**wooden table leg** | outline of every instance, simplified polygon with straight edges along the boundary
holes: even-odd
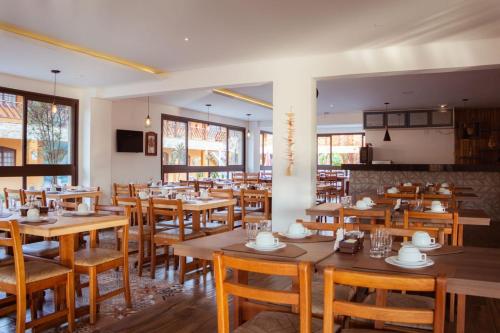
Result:
[[[200,211],[192,211],[192,223],[193,231],[199,231],[200,229]]]
[[[458,227],[458,236],[457,245],[459,246],[463,246],[463,240],[464,230],[464,226],[463,224],[459,224]]]
[[[457,297],[457,309],[456,328],[456,332],[459,333],[464,333],[465,331],[465,325],[466,305],[466,295],[458,294]]]
[[[63,235],[59,237],[59,255],[61,264],[74,270],[74,263],[75,241],[75,237],[74,233],[69,235]],[[60,297],[60,304],[64,304],[65,300],[66,291],[64,285],[59,287],[58,297]],[[69,291],[74,295],[74,289]],[[75,306],[73,303],[73,308]],[[74,303],[74,296],[73,301]]]

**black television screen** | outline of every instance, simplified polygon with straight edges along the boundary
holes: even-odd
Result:
[[[143,132],[141,131],[122,130],[118,129],[116,133],[117,152],[135,152],[139,153],[143,152]]]

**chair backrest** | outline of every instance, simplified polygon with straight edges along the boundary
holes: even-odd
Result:
[[[138,225],[141,236],[143,232],[143,213],[142,202],[140,198],[136,197],[113,197],[114,205],[130,207],[130,225]]]
[[[242,215],[243,219],[247,213],[247,208],[254,207],[259,207],[263,209],[264,213],[264,219],[269,219],[270,215],[269,202],[268,197],[269,199],[269,194],[267,190],[251,190],[243,189],[240,191],[241,203]]]
[[[129,206],[105,205],[101,205],[97,204],[94,208],[96,212],[106,212],[110,213],[114,215],[122,215],[126,216],[130,221],[132,208]],[[122,227],[123,228],[122,249],[124,256],[128,255],[128,230],[129,225],[127,224]],[[92,248],[96,247],[97,243],[98,234],[97,230],[91,230],[90,233],[90,247]]]
[[[132,192],[131,185],[129,184],[124,184],[114,183],[113,186],[113,197],[128,197],[132,196]]]
[[[218,189],[213,188],[209,189],[210,196],[216,198],[228,199],[232,199],[234,198],[234,194],[232,189]]]
[[[195,191],[199,191],[201,189],[210,189],[214,187],[214,182],[211,180],[199,180],[198,182],[197,180],[198,186],[198,190],[195,189]]]
[[[45,190],[37,191],[33,190],[22,190],[21,193],[22,193],[21,198],[21,202],[23,205],[31,203],[37,202],[42,206],[47,206],[47,201],[46,194]]]
[[[440,276],[436,278],[432,277],[387,274],[342,270],[331,267],[324,270],[324,309],[323,332],[333,332],[333,326],[334,316],[341,316],[361,318],[376,321],[376,328],[383,328],[391,325],[383,323],[393,322],[411,324],[428,324],[433,325],[433,333],[444,333],[444,323],[446,296],[446,279]],[[387,306],[387,290],[419,292],[433,292],[435,296],[435,309],[399,308]],[[335,285],[346,285],[371,289],[377,289],[377,299],[375,304],[357,303],[335,299]]]
[[[245,178],[245,176],[244,172],[233,172],[232,175],[232,181],[235,182],[244,182]]]
[[[22,189],[14,189],[4,188],[4,195],[6,208],[10,208],[10,200],[14,200],[19,201],[22,205],[22,198],[23,196]]]
[[[132,196],[138,196],[139,192],[146,190],[150,189],[149,188],[148,184],[131,184],[131,192]]]
[[[360,230],[369,230],[371,229],[370,225],[363,224],[358,222],[360,220],[370,220],[371,225],[375,225],[377,220],[383,220],[385,226],[389,227],[391,223],[391,212],[389,207],[383,210],[379,209],[360,210],[351,208],[345,208],[341,207],[339,210],[339,221],[344,221],[345,217],[356,217],[357,222],[353,224],[345,224],[347,228],[358,226]]]
[[[418,194],[414,192],[412,193],[398,192],[400,193],[387,193],[387,191],[384,195],[385,198],[405,199],[411,199],[416,200],[418,196]]]
[[[153,238],[155,231],[155,225],[158,221],[160,217],[164,217],[171,218],[178,221],[179,233],[179,240],[182,241],[185,239],[185,233],[184,216],[182,200],[180,199],[166,199],[154,198],[150,197],[149,200],[148,215],[151,233]]]
[[[430,237],[434,237],[437,242],[443,245],[445,244],[445,236],[444,229],[439,227],[415,226],[409,226],[408,228],[390,227],[384,227],[385,232],[386,232],[392,236],[402,237],[405,242],[410,238],[411,238],[416,231],[424,231],[428,233]],[[372,225],[369,231],[371,232],[381,227],[376,225]]]
[[[213,255],[216,284],[218,331],[220,333],[229,333],[229,311],[228,296],[231,295],[245,299],[245,303],[251,300],[262,302],[293,306],[298,308],[300,319],[300,333],[311,333],[312,302],[311,291],[312,269],[311,263],[306,262],[294,263],[232,257],[216,251]],[[228,268],[234,271],[250,272],[271,275],[287,276],[298,282],[298,289],[284,290],[267,289],[260,287],[255,287],[227,277]],[[260,312],[271,308],[263,304],[252,303],[257,307],[260,305]]]
[[[462,240],[459,239],[458,234],[458,212],[444,213],[438,213],[420,212],[404,210],[404,228],[406,229],[411,228],[412,224],[416,223],[419,224],[425,223],[428,224],[432,223],[441,224],[446,224],[450,227],[441,227],[445,235],[451,235],[451,245],[458,245],[462,244]]]
[[[252,184],[260,183],[259,182],[259,172],[248,172],[246,173],[245,174],[245,183]]]
[[[7,248],[11,247],[13,255],[14,263],[14,267],[16,279],[16,286],[10,287],[16,291],[17,298],[21,298],[26,292],[26,285],[25,272],[24,259],[22,249],[22,240],[19,231],[19,226],[17,221],[11,220],[13,221],[0,221],[0,230],[7,232],[0,236],[0,247],[5,247],[7,252],[8,250]],[[12,292],[4,289],[3,291]],[[7,237],[8,234],[11,237]]]

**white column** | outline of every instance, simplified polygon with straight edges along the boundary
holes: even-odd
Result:
[[[247,137],[247,157],[246,166],[247,172],[259,172],[260,168],[260,138],[259,140],[260,130],[259,123],[256,121],[251,121],[248,128],[251,134],[250,138]]]
[[[288,72],[275,79],[273,86],[273,193],[272,208],[273,230],[283,231],[298,218],[306,218],[305,210],[315,203],[316,177],[316,83],[310,76]],[[286,175],[288,146],[287,139],[287,113],[291,110],[295,115],[294,156],[294,165],[291,177]]]

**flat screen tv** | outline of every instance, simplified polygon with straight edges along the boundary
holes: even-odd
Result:
[[[142,153],[144,145],[143,142],[143,131],[138,131],[124,130],[118,129],[116,133],[117,152],[129,152]]]

